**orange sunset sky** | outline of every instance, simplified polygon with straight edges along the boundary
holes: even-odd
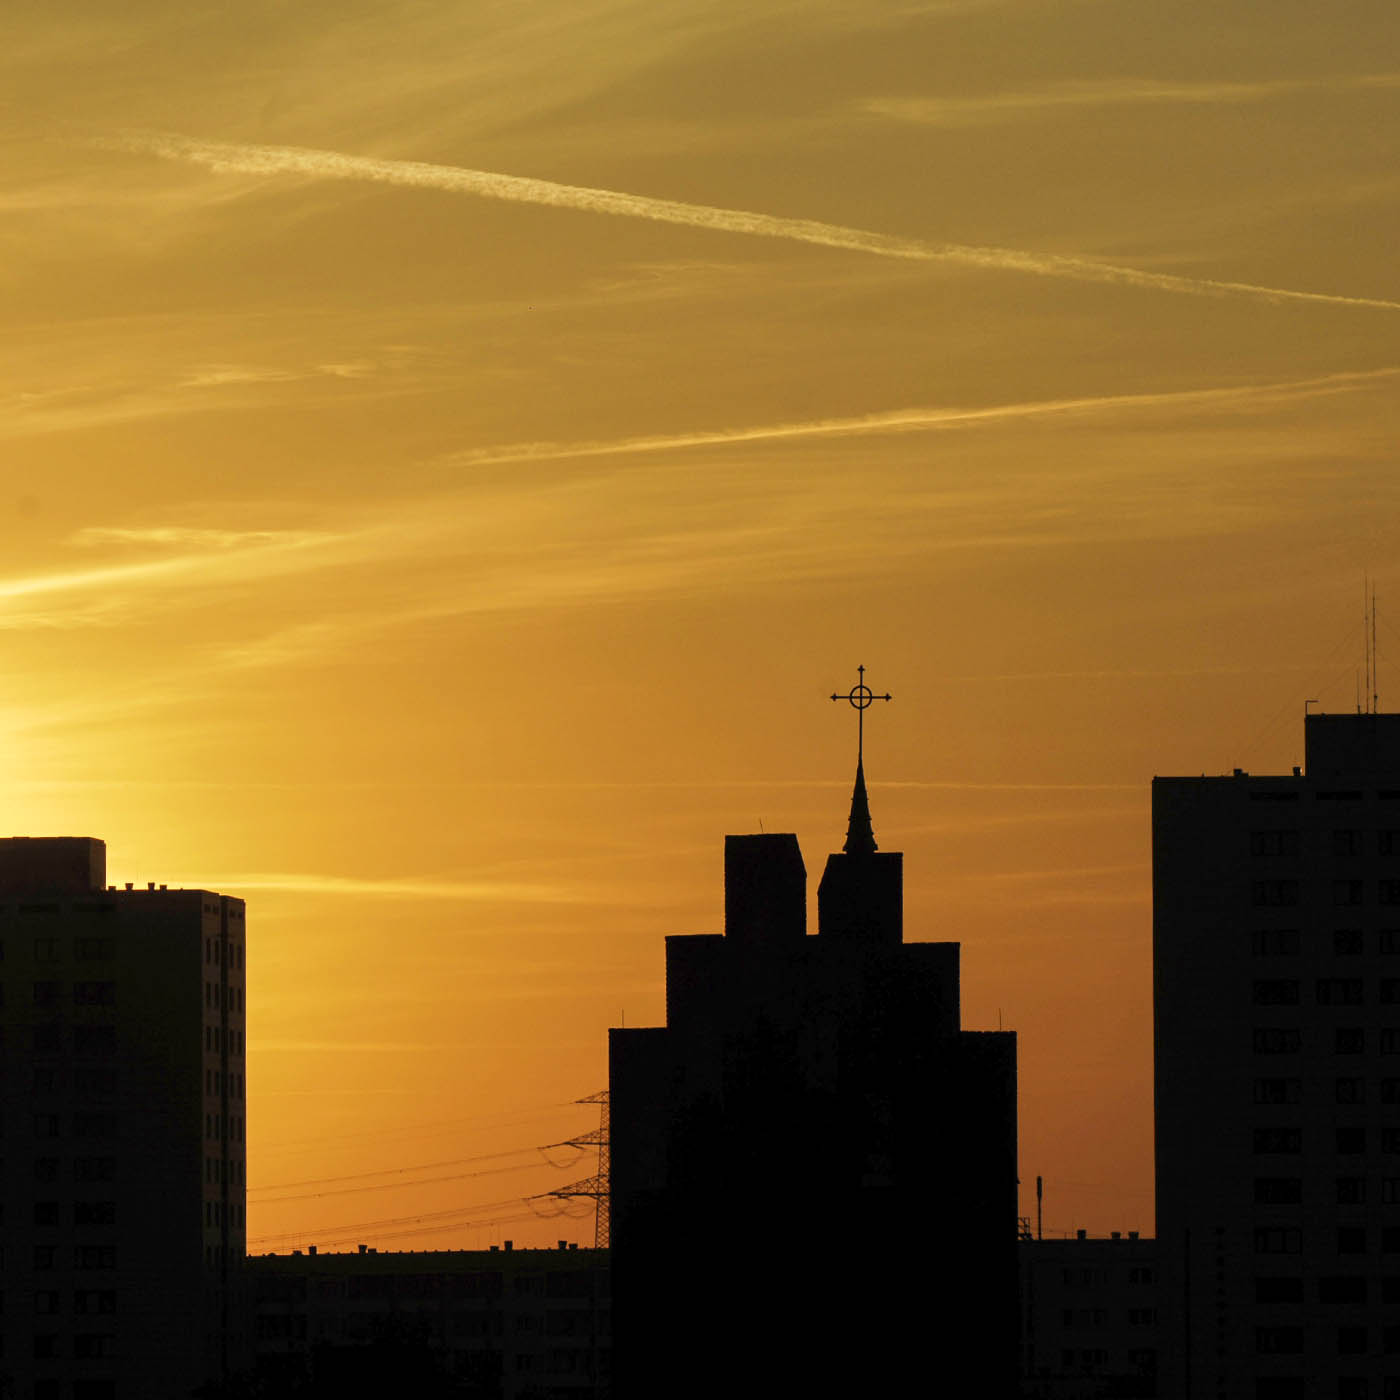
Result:
[[[1047,1230],[1152,1229],[1149,779],[1155,774],[1285,770],[1300,761],[1304,700],[1351,709],[1362,656],[1362,572],[1377,582],[1381,708],[1398,706],[1400,410],[1400,7],[1391,0],[1239,0],[1212,7],[1151,0],[253,0],[231,5],[75,0],[17,5],[0,58],[6,103],[0,185],[4,335],[0,732],[7,832],[104,837],[111,880],[201,885],[248,898],[250,1248],[373,1243],[396,1249],[592,1238],[592,1215],[538,1220],[519,1198],[589,1174],[589,1157],[533,1150],[597,1126],[595,1110],[570,1105],[606,1083],[606,1027],[661,1022],[663,934],[718,930],[725,832],[797,831],[812,881],[843,837],[854,761],[855,717],[825,698],[867,676],[896,699],[870,716],[866,758],[877,839],[906,853],[906,937],[963,943],[964,1026],[1019,1031],[1022,1210],[1045,1175]],[[821,1143],[793,1143],[794,1173]]]

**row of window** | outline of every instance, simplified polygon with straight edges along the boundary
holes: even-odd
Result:
[[[244,993],[242,988],[234,986],[222,987],[219,983],[205,982],[205,1007],[224,1010],[244,1011]]]
[[[1384,1377],[1379,1393],[1373,1391],[1366,1377],[1338,1376],[1335,1392],[1336,1400],[1400,1400],[1400,1375]],[[1306,1382],[1302,1376],[1271,1376],[1255,1378],[1254,1400],[1304,1400],[1305,1394],[1314,1393],[1305,1391]]]
[[[72,1255],[74,1268],[82,1271],[115,1269],[116,1265],[116,1247],[112,1245],[81,1244],[76,1247]],[[48,1272],[58,1269],[58,1247],[50,1243],[33,1246],[33,1269],[37,1272]],[[4,1267],[3,1251],[0,1251],[0,1268]]]
[[[1298,928],[1269,928],[1251,930],[1251,951],[1256,956],[1297,956],[1302,950],[1302,934]],[[1331,933],[1331,951],[1334,956],[1363,956],[1366,950],[1366,930],[1349,927],[1334,929]],[[1379,953],[1386,956],[1400,955],[1400,929],[1389,928],[1377,930],[1376,947]],[[1309,938],[1310,951],[1314,951],[1315,936],[1310,931]]]
[[[210,966],[222,966],[226,955],[228,966],[241,969],[244,965],[243,948],[241,944],[231,942],[227,943],[217,938],[206,938],[205,943],[205,965]]]
[[[116,1337],[109,1333],[78,1333],[72,1337],[72,1358],[78,1360],[87,1360],[109,1358],[116,1355]],[[38,1360],[54,1360],[65,1359],[60,1335],[51,1333],[33,1335],[33,1357]]]
[[[1108,1310],[1104,1308],[1092,1307],[1090,1308],[1062,1309],[1061,1320],[1063,1328],[1080,1327],[1102,1327],[1108,1324]],[[1130,1326],[1155,1326],[1157,1319],[1157,1312],[1155,1308],[1145,1307],[1127,1309],[1127,1321]]]
[[[206,1114],[205,1135],[206,1140],[216,1140],[241,1141],[243,1132],[243,1120],[241,1116],[235,1115]]]
[[[78,1183],[114,1181],[117,1174],[117,1159],[112,1156],[81,1156],[73,1159],[71,1164],[73,1179]],[[33,1159],[34,1179],[39,1182],[53,1182],[59,1180],[61,1173],[61,1158],[45,1156]]]
[[[205,1201],[204,1206],[204,1223],[206,1227],[221,1227],[226,1223],[231,1227],[237,1227],[245,1223],[243,1206],[237,1202],[224,1203],[219,1201]]]
[[[37,1054],[61,1054],[68,1048],[71,1029],[71,1048],[74,1054],[110,1055],[116,1052],[118,1043],[116,1026],[108,1024],[78,1024],[68,1028],[60,1022],[47,1022],[30,1027],[31,1049]]]
[[[1256,907],[1295,907],[1303,903],[1304,882],[1295,878],[1271,878],[1251,881],[1251,902]],[[1366,904],[1366,881],[1359,878],[1334,879],[1330,883],[1330,901],[1336,907],[1356,907]],[[1384,878],[1375,882],[1376,902],[1382,906],[1400,906],[1400,879]],[[1327,882],[1319,882],[1325,888]]]
[[[114,1315],[116,1311],[116,1291],[112,1289],[79,1289],[72,1292],[72,1312],[76,1315]],[[34,1312],[41,1315],[57,1315],[62,1312],[63,1294],[57,1290],[39,1290],[33,1294]]]
[[[116,1001],[116,983],[112,981],[78,981],[72,984],[72,997],[74,1005],[83,1006],[93,1005],[112,1006]],[[32,1001],[35,1006],[48,1007],[57,1006],[64,998],[64,983],[54,980],[43,980],[32,983]],[[4,986],[0,983],[0,1006],[4,1005]]]
[[[1284,1054],[1301,1053],[1303,1049],[1303,1033],[1300,1027],[1255,1027],[1252,1032],[1252,1049],[1259,1054]],[[1332,1052],[1336,1054],[1361,1054],[1367,1050],[1367,1032],[1363,1027],[1333,1027]],[[1386,1055],[1400,1054],[1400,1026],[1380,1028],[1376,1041],[1379,1052]]]
[[[1328,1304],[1366,1304],[1370,1299],[1370,1280],[1364,1275],[1320,1277],[1316,1281],[1317,1302]],[[1297,1276],[1274,1276],[1255,1278],[1255,1300],[1260,1303],[1277,1304],[1300,1303],[1304,1302],[1304,1279]],[[1380,1279],[1381,1302],[1386,1303],[1400,1303],[1400,1276],[1391,1275]]]
[[[77,1226],[110,1226],[116,1223],[116,1201],[78,1201],[73,1203],[73,1224]],[[33,1204],[33,1222],[36,1226],[55,1227],[61,1224],[62,1207],[59,1201],[38,1201]]]
[[[1269,1205],[1293,1205],[1302,1203],[1303,1195],[1302,1178],[1294,1176],[1255,1177],[1253,1185],[1255,1203]],[[1367,1197],[1367,1180],[1365,1176],[1348,1175],[1335,1177],[1333,1182],[1335,1204],[1353,1205],[1364,1204]],[[1400,1204],[1400,1177],[1383,1177],[1380,1181],[1380,1199],[1383,1204]]]
[[[1301,1354],[1304,1349],[1304,1328],[1297,1325],[1262,1326],[1255,1329],[1255,1351],[1260,1354]],[[1368,1353],[1371,1348],[1371,1329],[1362,1325],[1346,1325],[1335,1328],[1335,1349],[1338,1354],[1352,1355]],[[1400,1326],[1390,1325],[1379,1329],[1382,1349],[1386,1355],[1400,1355]]]
[[[1295,1105],[1301,1102],[1303,1080],[1295,1076],[1255,1077],[1253,1084],[1253,1102],[1260,1105]],[[1332,1081],[1332,1098],[1337,1104],[1356,1105],[1365,1103],[1367,1098],[1367,1079],[1361,1076],[1335,1077]],[[1377,1102],[1387,1105],[1400,1104],[1400,1077],[1387,1077],[1378,1080]]]
[[[109,961],[114,955],[114,941],[109,937],[80,936],[70,940],[49,936],[35,939],[33,945],[33,958],[36,963],[54,963],[64,961],[70,946],[75,961]],[[3,961],[3,943],[0,943],[0,961]]]
[[[206,1052],[221,1053],[226,1049],[230,1055],[241,1056],[244,1051],[244,1031],[232,1027],[225,1031],[223,1027],[215,1024],[204,1026],[204,1048]]]
[[[1383,829],[1370,833],[1363,829],[1349,828],[1333,828],[1330,833],[1329,848],[1332,855],[1339,857],[1357,857],[1368,853],[1368,835],[1373,834],[1376,854],[1383,856],[1400,856],[1400,829]],[[1302,832],[1296,828],[1276,828],[1250,831],[1250,851],[1253,856],[1268,857],[1296,857],[1302,853]]]
[[[72,1136],[76,1138],[111,1138],[117,1135],[117,1121],[115,1115],[101,1112],[81,1111],[73,1114],[70,1127]],[[61,1115],[49,1113],[32,1115],[32,1134],[35,1138],[48,1140],[61,1138],[63,1134],[63,1121]],[[0,1134],[3,1134],[3,1120],[0,1120]]]
[[[212,1096],[216,1096],[224,1092],[226,1087],[228,1093],[235,1098],[242,1098],[244,1091],[244,1076],[236,1073],[225,1073],[218,1070],[205,1069],[205,1094]]]
[[[1316,979],[1313,986],[1314,1004],[1321,1006],[1353,1006],[1366,1004],[1366,979],[1359,977],[1326,977]],[[1252,980],[1251,993],[1253,1005],[1264,1006],[1300,1005],[1302,997],[1302,981],[1295,978],[1260,978]],[[1384,977],[1376,980],[1376,999],[1380,1005],[1400,1005],[1400,977]]]
[[[1261,1254],[1291,1255],[1302,1253],[1302,1232],[1300,1228],[1269,1226],[1255,1229],[1253,1233],[1254,1252]],[[1371,1250],[1372,1238],[1365,1226],[1342,1226],[1335,1229],[1335,1252],[1339,1254],[1368,1254]],[[1400,1226],[1385,1226],[1379,1232],[1379,1251],[1384,1254],[1400,1254]]]
[[[205,1157],[205,1184],[219,1185],[228,1184],[238,1184],[243,1181],[244,1163],[235,1159],[224,1159],[216,1157]]]
[[[79,1096],[106,1098],[115,1093],[117,1085],[116,1067],[107,1063],[87,1064],[72,1065],[71,1080],[72,1092]],[[53,1065],[36,1065],[31,1070],[31,1088],[35,1094],[53,1094],[67,1092],[69,1077],[61,1067]]]
[[[1110,1273],[1107,1269],[1080,1266],[1062,1268],[1062,1284],[1067,1287],[1109,1287],[1112,1281]],[[1127,1272],[1127,1282],[1131,1284],[1150,1284],[1155,1282],[1155,1271],[1150,1265],[1130,1266]]]

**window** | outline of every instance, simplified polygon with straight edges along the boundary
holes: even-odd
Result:
[[[1128,1321],[1130,1326],[1155,1326],[1157,1319],[1156,1308],[1133,1308],[1128,1310]]]
[[[1383,1077],[1380,1082],[1380,1103],[1392,1105],[1400,1102],[1400,1078],[1390,1077]]]
[[[1366,1177],[1354,1176],[1340,1176],[1335,1179],[1335,1196],[1337,1204],[1348,1205],[1364,1204],[1366,1194]]]
[[[1256,1204],[1279,1205],[1299,1204],[1301,1200],[1302,1188],[1301,1177],[1255,1177],[1254,1182],[1254,1200]]]
[[[33,1136],[37,1138],[58,1138],[60,1134],[59,1116],[51,1114],[36,1114],[33,1118]]]
[[[33,1248],[33,1267],[36,1272],[41,1272],[52,1270],[56,1263],[56,1247],[51,1245],[40,1245]]]
[[[1400,1227],[1387,1226],[1382,1228],[1381,1237],[1381,1253],[1392,1254],[1400,1253]]]
[[[1384,1177],[1381,1183],[1381,1199],[1384,1204],[1400,1204],[1400,1177]]]
[[[1363,1028],[1351,1027],[1335,1028],[1334,1035],[1334,1052],[1338,1054],[1354,1054],[1365,1053],[1365,1032]]]
[[[34,1177],[37,1182],[52,1182],[58,1179],[60,1160],[55,1157],[39,1157],[34,1160]]]
[[[1129,1268],[1127,1281],[1131,1284],[1152,1284],[1155,1280],[1155,1270],[1148,1266],[1137,1266]]]
[[[1394,879],[1383,879],[1378,882],[1378,902],[1384,906],[1391,906],[1400,905],[1400,880]]]
[[[1340,857],[1360,856],[1363,852],[1363,834],[1360,830],[1348,829],[1339,829],[1332,832],[1331,845],[1332,855]]]
[[[1367,1136],[1365,1127],[1348,1126],[1335,1128],[1335,1142],[1336,1150],[1339,1155],[1363,1155],[1367,1149]]]
[[[116,1290],[75,1290],[74,1297],[74,1313],[82,1315],[113,1315],[116,1311]]]
[[[34,962],[39,963],[55,963],[62,960],[62,947],[59,939],[51,937],[34,939]]]
[[[1253,1150],[1256,1155],[1269,1155],[1274,1154],[1289,1155],[1301,1153],[1301,1129],[1297,1127],[1269,1127],[1253,1129]],[[1400,1128],[1395,1131],[1400,1135]]]
[[[1337,1228],[1337,1254],[1365,1254],[1367,1246],[1366,1233],[1365,1227],[1347,1226]]]
[[[1254,1248],[1256,1253],[1265,1254],[1297,1254],[1301,1252],[1301,1231],[1295,1228],[1266,1227],[1254,1229]]]
[[[116,1224],[116,1203],[112,1201],[77,1201],[75,1205],[75,1224],[79,1226],[109,1226]]]
[[[1400,1054],[1400,1028],[1394,1027],[1385,1027],[1380,1030],[1379,1045],[1380,1053],[1385,1055]]]
[[[1339,956],[1360,956],[1364,951],[1364,938],[1363,931],[1359,929],[1348,928],[1333,930],[1333,954]]]
[[[78,1005],[91,1005],[110,1006],[115,1004],[115,983],[110,981],[89,981],[74,983],[74,1002]]]
[[[1344,879],[1332,881],[1332,903],[1339,907],[1357,907],[1364,903],[1364,881],[1357,879]]]
[[[78,1270],[88,1270],[111,1269],[116,1267],[116,1253],[115,1246],[107,1245],[79,1245],[75,1253],[75,1264]]]
[[[56,1290],[41,1290],[34,1293],[34,1313],[41,1315],[50,1315],[57,1314],[60,1310],[60,1293]]]
[[[91,1054],[95,1055],[116,1053],[117,1045],[116,1027],[111,1025],[78,1025],[73,1028],[74,1050],[78,1054]]]
[[[1253,1001],[1255,1005],[1297,1005],[1300,999],[1300,982],[1294,979],[1256,979],[1253,983]]]
[[[1253,1048],[1255,1052],[1263,1054],[1294,1053],[1301,1051],[1302,1045],[1301,1031],[1297,1028],[1260,1027],[1253,1030]]]
[[[1350,1355],[1366,1352],[1368,1345],[1368,1329],[1363,1326],[1350,1325],[1337,1328],[1337,1353]]]
[[[1256,1351],[1261,1354],[1292,1354],[1301,1353],[1303,1346],[1303,1329],[1298,1326],[1256,1327]]]
[[[1301,1080],[1295,1077],[1262,1077],[1254,1079],[1254,1103],[1259,1104],[1275,1105],[1296,1104],[1300,1101]]]
[[[1379,934],[1379,951],[1384,955],[1395,955],[1400,954],[1400,929],[1382,929]]]
[[[33,984],[33,1001],[36,1006],[49,1007],[57,1005],[61,995],[61,983],[49,980],[37,981]]]
[[[93,1359],[113,1356],[115,1352],[115,1338],[113,1334],[99,1333],[77,1333],[74,1338],[74,1356],[78,1359]]]
[[[1290,1303],[1303,1301],[1303,1282],[1301,1277],[1260,1277],[1255,1279],[1255,1298],[1258,1303]]]
[[[1400,979],[1394,978],[1381,978],[1379,982],[1379,1000],[1381,1004],[1388,1005],[1400,1004]]]
[[[1400,1127],[1390,1126],[1384,1126],[1381,1130],[1381,1150],[1384,1154],[1391,1155],[1400,1154]]]
[[[1316,1002],[1320,1005],[1358,1005],[1364,1003],[1364,982],[1362,978],[1321,978],[1316,981]]]
[[[32,1044],[34,1052],[38,1054],[59,1054],[63,1048],[63,1027],[55,1023],[44,1023],[32,1027]]]
[[[75,956],[78,961],[89,962],[110,960],[113,955],[111,938],[83,937],[75,940]]]
[[[1299,855],[1300,843],[1299,831],[1295,829],[1277,829],[1251,831],[1251,854],[1257,856],[1283,856],[1290,857]]]
[[[1364,1103],[1365,1099],[1365,1079],[1360,1077],[1337,1077],[1334,1082],[1335,1102],[1339,1104],[1352,1105]]]
[[[1382,856],[1392,856],[1400,854],[1400,833],[1393,829],[1376,831],[1377,853]]]
[[[59,1225],[59,1201],[40,1201],[34,1203],[33,1210],[34,1225],[43,1227]]]
[[[110,1155],[96,1157],[79,1157],[74,1159],[74,1177],[77,1182],[110,1182],[116,1178],[116,1159]]]

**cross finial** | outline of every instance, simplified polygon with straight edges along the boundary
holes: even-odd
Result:
[[[891,701],[892,694],[877,695],[864,682],[865,666],[858,665],[858,683],[846,694],[833,693],[829,698],[834,701],[846,700],[858,712],[858,764],[863,763],[863,722],[864,712],[876,700]]]

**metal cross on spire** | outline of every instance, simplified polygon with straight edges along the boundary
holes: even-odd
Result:
[[[877,695],[864,682],[865,666],[858,665],[858,683],[845,695],[834,693],[829,697],[833,701],[847,700],[858,712],[858,764],[863,763],[863,722],[864,712],[875,700],[888,701],[892,700],[892,694]]]

